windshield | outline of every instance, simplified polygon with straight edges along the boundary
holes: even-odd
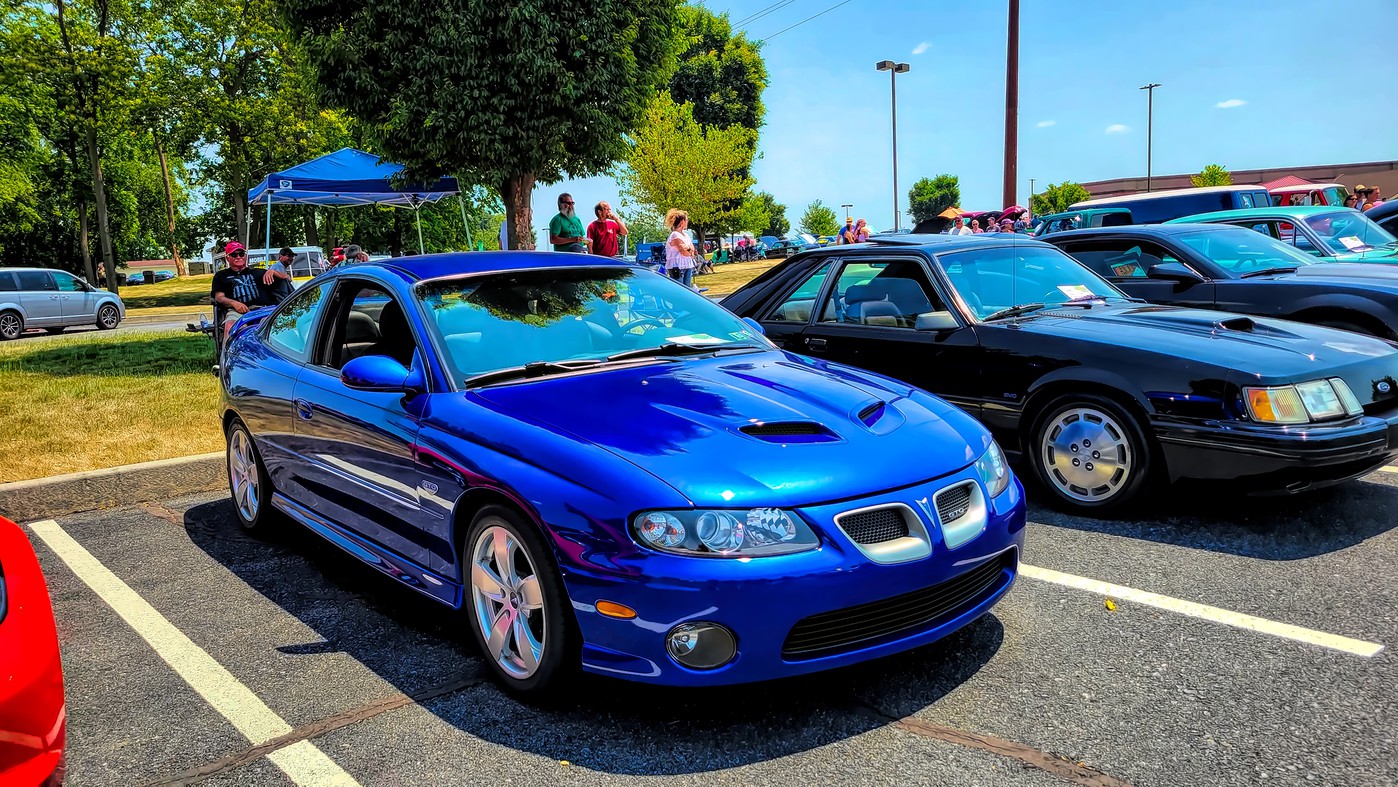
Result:
[[[1127,296],[1058,249],[1033,246],[1007,245],[999,248],[986,248],[939,255],[938,262],[949,278],[952,285],[977,318],[982,320],[1013,307],[1032,304],[1053,306],[1071,302],[1114,301],[1128,300]]]
[[[1335,253],[1365,252],[1376,248],[1398,243],[1398,239],[1357,211],[1347,210],[1309,216],[1305,218],[1306,223],[1318,234],[1323,242]]]
[[[617,354],[677,345],[711,347],[750,346],[768,349],[772,346],[754,328],[703,296],[661,275],[633,268],[591,267],[581,268],[527,270],[486,276],[429,281],[418,285],[415,292],[424,308],[428,325],[454,379],[460,382],[479,375],[536,363],[602,360]]]
[[[1252,272],[1278,268],[1294,268],[1299,266],[1323,263],[1328,261],[1302,252],[1292,246],[1250,229],[1230,228],[1186,234],[1179,237],[1180,242],[1192,248],[1234,278]]]

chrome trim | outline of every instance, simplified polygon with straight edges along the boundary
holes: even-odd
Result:
[[[873,562],[883,564],[901,563],[926,557],[932,553],[931,537],[924,522],[910,506],[900,502],[889,502],[845,511],[833,516],[833,521],[850,542]],[[908,528],[908,536],[872,544],[862,544],[855,541],[845,530],[841,520],[852,515],[893,508],[901,513]]]
[[[941,489],[932,496],[932,505],[929,510],[936,518],[942,532],[943,540],[948,549],[956,549],[972,541],[984,531],[988,524],[989,514],[986,497],[981,485],[974,480],[964,480]],[[967,511],[949,523],[942,521],[937,501],[943,496],[966,486],[971,487],[971,497]]]

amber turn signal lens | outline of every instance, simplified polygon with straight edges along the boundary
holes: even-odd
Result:
[[[635,610],[624,605],[614,602],[603,600],[597,602],[596,607],[597,612],[605,616],[622,619],[634,619],[637,615]]]

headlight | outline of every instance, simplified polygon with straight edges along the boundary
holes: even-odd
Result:
[[[997,443],[992,440],[989,447],[976,462],[976,469],[981,480],[987,491],[988,497],[993,498],[997,496],[1007,488],[1011,477],[1010,471],[1004,455]]]
[[[1277,424],[1297,424],[1362,414],[1362,406],[1346,383],[1338,377],[1289,385],[1270,387],[1244,387],[1243,393],[1249,414],[1257,422]]]
[[[633,520],[633,531],[639,543],[665,552],[711,557],[748,557],[787,554],[817,548],[819,542],[813,531],[793,512],[772,508],[755,508],[747,510],[703,510],[643,512]]]

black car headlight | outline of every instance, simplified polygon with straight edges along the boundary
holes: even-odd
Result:
[[[1011,475],[1005,456],[996,442],[992,441],[987,449],[975,463],[977,472],[986,490],[988,498],[995,498],[1008,487]]]
[[[1288,385],[1263,387],[1244,387],[1243,396],[1248,412],[1253,419],[1261,423],[1293,425],[1363,414],[1362,406],[1344,380],[1337,377]]]
[[[752,557],[788,554],[818,548],[819,541],[814,532],[794,512],[773,508],[754,508],[745,510],[705,509],[643,512],[633,519],[633,534],[639,543],[661,551],[685,555],[709,557]]]

